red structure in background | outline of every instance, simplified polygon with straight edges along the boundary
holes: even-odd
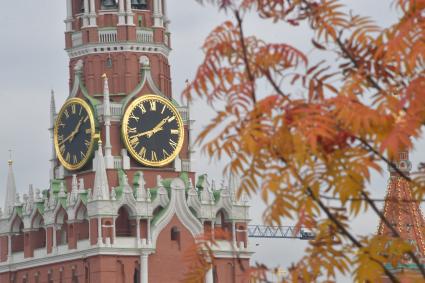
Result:
[[[381,220],[378,231],[378,235],[394,237],[394,229],[402,239],[406,240],[415,247],[415,253],[423,266],[425,262],[425,221],[420,208],[420,203],[414,199],[409,182],[405,177],[410,175],[412,166],[409,157],[408,151],[399,152],[398,160],[394,163],[398,170],[395,170],[395,168],[389,167],[390,175],[388,190],[385,202],[383,213],[385,217],[391,225],[392,229]],[[423,279],[418,269],[418,267],[410,258],[406,258],[406,260],[395,267],[388,264],[388,266],[401,281],[406,283],[411,282],[418,282]],[[384,279],[383,282],[391,282],[387,279]]]

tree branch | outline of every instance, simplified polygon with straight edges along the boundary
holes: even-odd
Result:
[[[255,86],[255,79],[252,73],[250,65],[248,58],[248,54],[245,41],[243,28],[242,23],[242,19],[238,10],[234,10],[234,13],[237,20],[240,33],[240,42],[242,49],[243,55],[243,59],[246,66],[246,70],[247,74],[251,87],[251,97],[254,104],[256,103]]]

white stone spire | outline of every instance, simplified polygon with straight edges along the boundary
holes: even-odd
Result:
[[[105,128],[105,165],[107,169],[113,169],[114,165],[112,153],[112,149],[110,136],[111,118],[110,96],[108,79],[106,73],[102,76],[104,80],[104,88],[103,93],[104,91],[103,108],[103,116]]]
[[[14,174],[13,169],[13,162],[11,159],[8,161],[9,169],[8,175],[7,179],[6,194],[4,210],[4,215],[9,216],[11,215],[15,203],[16,197],[16,186]]]
[[[52,129],[54,127],[56,112],[55,95],[53,88],[51,91],[50,109],[50,125]]]
[[[99,141],[99,145],[98,149],[96,153],[95,168],[95,178],[94,182],[93,195],[92,199],[95,200],[109,200],[110,195],[109,194],[109,187],[107,175],[106,170],[105,163],[102,150],[102,143],[100,139]]]
[[[55,94],[53,89],[51,90],[50,111],[50,126],[49,133],[50,131],[51,144],[52,148],[51,149],[50,170],[50,180],[56,179],[55,178],[55,172],[56,158],[56,154],[54,146],[54,127],[56,114]]]

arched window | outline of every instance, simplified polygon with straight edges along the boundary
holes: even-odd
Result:
[[[138,9],[145,10],[148,8],[148,4],[147,2],[149,1],[145,0],[131,0],[131,5],[133,9]]]
[[[135,220],[130,220],[128,210],[124,206],[120,208],[118,212],[118,216],[115,222],[116,236],[119,237],[132,237],[136,236],[137,231],[136,230],[136,225]]]
[[[84,4],[84,0],[80,0],[80,12],[83,13],[84,13],[85,9]]]
[[[118,7],[118,0],[102,0],[102,9],[114,9]]]
[[[12,239],[12,253],[16,252],[20,252],[24,251],[24,232],[23,234],[24,225],[21,219],[22,218],[16,217],[14,221],[13,220],[12,231],[13,234]]]
[[[62,207],[61,207],[56,216],[56,223],[60,225],[60,229],[56,230],[56,242],[58,246],[61,245],[66,245],[68,242],[68,216],[64,208]]]
[[[135,283],[139,283],[140,281],[140,275],[138,267],[137,269],[136,267],[134,271],[133,282]]]

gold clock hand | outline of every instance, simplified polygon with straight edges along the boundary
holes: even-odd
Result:
[[[130,139],[137,138],[145,135],[149,138],[154,134],[164,129],[161,127],[164,125],[169,118],[170,117],[168,117],[164,119],[159,123],[152,129],[132,136],[131,135]]]
[[[58,144],[60,146],[73,137],[73,136],[77,133],[73,131],[70,135],[61,142]]]
[[[167,121],[170,117],[167,117],[163,119],[157,126],[152,129],[152,132],[149,137],[148,135],[149,138],[154,134],[163,130],[163,127],[162,127]]]
[[[77,126],[70,134],[70,135],[57,145],[59,145],[60,146],[65,143],[65,142],[69,140],[72,141],[75,135],[77,134],[82,122],[83,118],[81,118]]]
[[[79,122],[76,127],[74,131],[74,135],[71,137],[70,142],[72,142],[72,141],[75,136],[79,131],[80,128],[82,124],[82,121],[84,117],[81,117],[80,121],[79,119]]]

